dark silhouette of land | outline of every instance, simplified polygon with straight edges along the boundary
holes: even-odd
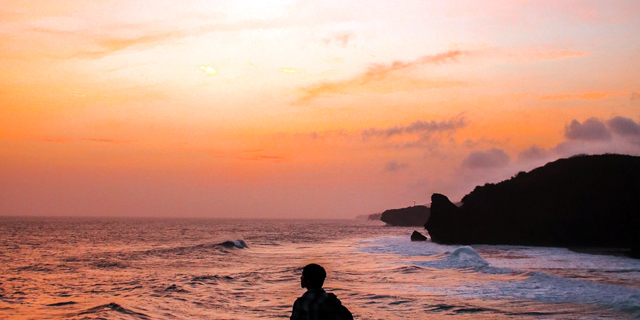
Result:
[[[373,213],[375,214],[363,215],[359,215],[354,219],[361,220],[369,220],[373,221],[380,220],[382,213]]]
[[[417,231],[414,230],[410,237],[411,241],[426,241],[427,239],[427,237],[426,237],[422,234]]]
[[[390,225],[395,226],[422,226],[426,223],[429,218],[430,213],[430,209],[428,207],[421,205],[398,209],[392,209],[384,211],[381,216],[380,220]]]
[[[631,248],[631,255],[640,256],[640,157],[621,155],[607,154],[590,156],[583,155],[555,161],[526,173],[521,172],[511,179],[495,184],[487,184],[476,188],[462,199],[463,204],[459,207],[450,202],[446,195],[432,194],[431,215],[425,226],[433,242],[449,244],[502,244],[575,247],[588,246],[623,248]]]

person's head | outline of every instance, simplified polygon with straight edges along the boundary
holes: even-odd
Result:
[[[301,288],[314,289],[322,288],[324,281],[326,277],[326,273],[325,269],[321,266],[317,264],[309,264],[303,268],[301,279]]]

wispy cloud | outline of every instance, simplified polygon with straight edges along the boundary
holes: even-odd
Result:
[[[46,137],[42,138],[29,139],[33,141],[56,143],[71,143],[83,141],[102,143],[116,144],[125,143],[129,143],[136,142],[133,140],[121,140],[113,139],[91,138],[81,138],[77,139],[71,138],[51,138]]]
[[[388,172],[396,172],[400,170],[408,168],[408,164],[406,163],[398,163],[397,161],[393,160],[392,161],[386,162],[383,167],[383,171]]]
[[[433,55],[424,56],[416,60],[408,62],[396,61],[390,64],[375,64],[371,66],[364,76],[364,80],[371,80],[380,78],[385,76],[392,72],[416,66],[428,64],[437,64],[449,62],[466,53],[465,51],[455,50]]]
[[[276,162],[280,162],[280,161],[284,160],[284,157],[276,155],[269,154],[263,155],[265,154],[259,154],[266,150],[263,148],[259,149],[250,149],[242,150],[242,153],[248,154],[246,155],[240,155],[235,157],[235,159],[242,160],[260,161],[269,160]]]
[[[362,136],[364,141],[376,136],[386,138],[398,135],[411,134],[429,134],[437,132],[452,132],[464,127],[467,125],[467,119],[463,116],[459,116],[452,119],[439,121],[433,120],[429,121],[419,120],[415,121],[408,125],[404,126],[394,126],[383,128],[370,128],[362,131]]]
[[[363,92],[380,92],[399,91],[403,89],[430,88],[437,88],[457,86],[464,84],[458,81],[428,81],[403,77],[395,77],[393,83],[385,83],[382,86],[374,84],[379,84],[388,78],[393,74],[399,71],[430,64],[441,64],[454,61],[459,57],[467,53],[461,50],[455,50],[433,55],[428,55],[412,61],[398,61],[388,64],[374,64],[370,66],[367,71],[349,80],[322,83],[302,89],[303,95],[299,102],[307,102],[321,95],[334,94],[343,94]]]
[[[280,156],[260,155],[255,155],[257,156],[245,157],[237,157],[234,159],[241,160],[260,161],[270,160],[274,162],[281,162],[285,158]]]
[[[80,140],[100,143],[109,143],[114,144],[127,143],[131,143],[136,141],[132,140],[122,140],[110,139],[90,138],[84,138]]]
[[[565,50],[547,50],[531,49],[529,50],[517,50],[514,52],[508,52],[505,54],[509,57],[518,61],[532,61],[551,60],[567,58],[588,56],[590,52],[583,51]]]
[[[355,35],[351,32],[338,32],[340,33],[336,33],[329,37],[324,38],[323,40],[325,44],[329,45],[334,43],[337,44],[342,47],[346,47],[354,36]]]
[[[576,93],[559,93],[550,95],[542,96],[541,99],[546,100],[554,101],[563,100],[595,100],[604,99],[611,96],[616,96],[625,95],[629,93],[621,90],[614,90],[612,91],[592,91]]]
[[[257,158],[265,160],[280,160],[284,159],[283,157],[279,156],[275,156],[261,155],[263,156],[258,156]]]
[[[147,45],[151,45],[170,40],[176,39],[184,36],[183,32],[171,31],[166,32],[152,33],[130,38],[126,37],[113,37],[99,38],[95,39],[96,43],[104,49],[103,51],[98,51],[94,53],[86,53],[89,54],[94,54],[101,55],[123,50],[134,46]]]
[[[274,135],[274,139],[281,141],[295,139],[296,143],[303,140],[306,144],[314,140],[324,144],[330,141],[343,145],[370,144],[386,148],[401,149],[408,149],[433,148],[444,141],[451,141],[455,133],[459,130],[468,126],[469,122],[463,113],[452,118],[437,120],[417,120],[405,125],[400,125],[373,127],[364,130],[350,131],[343,129],[316,132],[291,134],[281,133]]]
[[[466,45],[460,44],[455,47],[466,47],[466,52],[476,57],[492,60],[496,60],[499,64],[510,63],[527,63],[540,61],[582,57],[589,56],[592,52],[553,48],[551,45],[535,46],[527,46],[513,47],[495,46],[486,44],[482,45]]]
[[[183,32],[171,30],[167,31],[161,30],[149,30],[140,26],[128,26],[116,28],[116,30],[107,34],[100,32],[63,31],[41,27],[32,27],[26,31],[41,35],[43,42],[40,49],[47,49],[44,52],[47,56],[60,59],[75,58],[85,58],[90,59],[103,57],[113,53],[136,47],[145,48],[186,36]],[[12,42],[23,40],[17,39]]]
[[[29,140],[41,142],[56,143],[68,143],[76,141],[74,139],[66,138],[34,138],[36,139],[31,139]]]

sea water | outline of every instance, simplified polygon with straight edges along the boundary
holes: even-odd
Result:
[[[338,220],[257,220],[57,218],[26,218],[2,217],[0,223],[0,319],[284,319],[289,317],[293,301],[305,291],[300,286],[301,267],[309,263],[319,263],[327,269],[326,289],[336,294],[358,319],[592,319],[597,318],[630,319],[640,317],[640,261],[624,257],[576,253],[562,248],[475,245],[469,246],[440,245],[430,242],[410,242],[409,235],[415,228],[389,227],[378,221]]]

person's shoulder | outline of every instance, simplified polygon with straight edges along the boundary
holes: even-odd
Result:
[[[300,297],[299,297],[295,300],[297,301],[301,301],[307,298],[308,294],[307,296],[307,293],[302,294]]]
[[[297,298],[294,302],[294,308],[297,305],[304,303],[303,302],[306,298],[305,294],[303,294],[303,295]]]
[[[334,303],[341,304],[341,302],[334,293],[327,293],[327,301],[333,302]]]
[[[346,320],[353,320],[353,316],[349,310],[341,302],[334,293],[328,293],[325,303],[329,309],[331,309],[330,313],[334,315],[335,319]]]
[[[301,320],[306,319],[306,314],[303,308],[304,301],[303,297],[305,296],[303,296],[296,299],[293,305],[292,312],[290,319],[291,320]]]

